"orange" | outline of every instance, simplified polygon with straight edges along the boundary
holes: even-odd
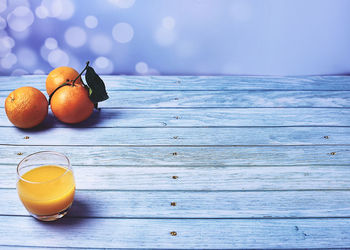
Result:
[[[47,115],[48,111],[48,102],[44,94],[39,90],[35,88],[31,87],[20,87],[9,94],[5,101],[5,110],[8,118],[16,127],[23,128],[31,128],[40,124],[44,120]]]
[[[62,84],[67,82],[71,83],[79,74],[76,70],[70,67],[64,66],[56,68],[49,73],[47,78],[46,81],[46,90],[49,96],[57,87],[58,87]],[[75,84],[82,84],[82,81],[80,77],[76,80]]]
[[[88,91],[83,85],[79,84],[74,85],[67,85],[60,88],[52,95],[51,102],[51,109],[54,115],[61,121],[67,123],[78,123],[83,121],[89,117],[93,113],[94,105],[89,98]]]

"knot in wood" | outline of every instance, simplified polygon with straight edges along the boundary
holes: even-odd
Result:
[[[173,231],[169,233],[173,236],[176,236],[177,234],[177,232]]]

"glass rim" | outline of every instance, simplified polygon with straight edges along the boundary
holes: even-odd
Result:
[[[17,165],[16,174],[18,179],[19,179],[27,183],[34,184],[42,184],[52,182],[57,180],[62,177],[68,172],[72,170],[69,158],[65,155],[59,152],[53,151],[39,151],[28,155],[21,160]],[[67,160],[68,166],[65,172],[51,180],[39,182],[35,182],[27,180],[24,178],[19,174],[19,170],[21,163],[25,161],[27,159],[33,156],[34,155],[41,154],[43,153],[48,153],[57,155],[62,156]]]

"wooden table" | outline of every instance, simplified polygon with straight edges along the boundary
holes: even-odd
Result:
[[[111,99],[101,103],[102,111],[96,111],[88,121],[72,127],[59,122],[50,114],[42,126],[31,130],[21,130],[12,126],[5,115],[4,100],[9,93],[16,88],[27,85],[36,87],[44,91],[45,76],[26,76],[22,77],[0,77],[0,160],[0,247],[8,249],[25,247],[62,248],[215,248],[350,248],[350,77],[337,76],[311,77],[152,77],[103,76]],[[48,223],[40,222],[29,216],[18,199],[15,187],[16,177],[15,173],[16,165],[26,155],[43,150],[54,150],[66,154],[72,162],[77,184],[76,198],[70,213],[60,221]]]

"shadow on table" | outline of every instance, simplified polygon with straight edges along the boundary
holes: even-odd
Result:
[[[78,198],[77,197],[74,201],[72,206],[68,212],[69,213],[62,218],[56,221],[49,222],[45,222],[37,220],[38,222],[44,226],[51,227],[64,228],[66,227],[79,226],[84,223],[89,216],[92,212],[90,206],[87,202],[82,200]]]
[[[26,132],[39,132],[48,130],[52,128],[59,127],[76,128],[80,128],[99,127],[98,124],[101,126],[114,126],[108,120],[114,119],[118,119],[123,115],[120,110],[112,109],[102,109],[100,110],[94,110],[91,116],[86,120],[82,122],[75,124],[70,124],[64,123],[55,118],[52,112],[50,111],[44,121],[39,125],[33,128],[27,129],[19,129]]]
[[[71,207],[69,212],[67,215],[67,217],[75,217],[73,218],[80,217],[90,217],[92,216],[91,201],[90,203],[87,201],[80,198],[76,196],[73,203],[72,207]]]

